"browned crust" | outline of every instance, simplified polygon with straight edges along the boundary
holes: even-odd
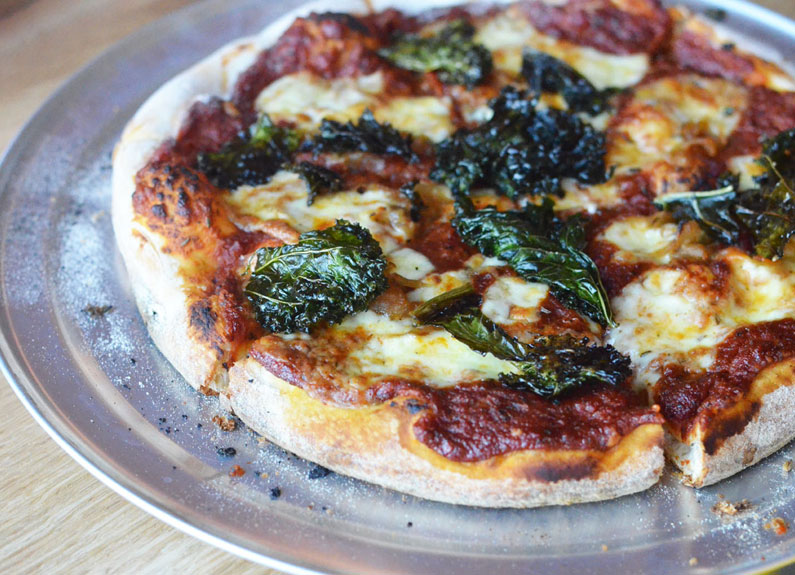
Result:
[[[795,437],[795,420],[792,416],[792,407],[795,403],[795,360],[790,359],[767,368],[756,377],[747,393],[731,408],[722,411],[714,417],[698,424],[683,441],[670,434],[666,435],[666,452],[670,458],[684,473],[684,480],[687,484],[698,487],[712,484],[756,463],[781,448]]]
[[[398,401],[357,408],[347,408],[332,406],[312,398],[304,391],[274,376],[253,359],[245,359],[231,368],[229,389],[222,397],[222,402],[249,426],[270,440],[303,457],[341,473],[421,497],[452,503],[489,507],[528,507],[609,499],[648,488],[657,481],[663,468],[662,427],[658,424],[646,424],[637,428],[608,451],[538,450],[517,452],[472,463],[455,462],[443,457],[417,441],[412,432],[413,415]]]

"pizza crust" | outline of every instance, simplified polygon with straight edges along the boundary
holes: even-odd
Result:
[[[738,410],[748,409],[754,402],[759,402],[760,406],[753,417],[740,432],[727,438],[714,453],[708,453],[703,439],[717,426],[698,427],[691,432],[689,441],[683,442],[666,433],[666,451],[674,463],[683,471],[685,484],[697,487],[711,485],[756,463],[780,449],[795,438],[795,420],[792,416],[792,407],[795,403],[795,359],[772,366],[762,372],[753,383],[747,395],[737,406]],[[723,414],[723,421],[731,414]]]
[[[474,463],[458,463],[445,459],[418,442],[411,432],[412,417],[406,409],[394,402],[355,408],[343,408],[325,404],[273,375],[251,357],[232,366],[228,391],[221,395],[222,405],[267,439],[302,457],[344,474],[403,492],[443,502],[486,507],[528,507],[604,500],[643,490],[657,482],[664,466],[662,427],[656,423],[639,426],[613,448],[605,453],[566,451],[529,451],[517,452]]]

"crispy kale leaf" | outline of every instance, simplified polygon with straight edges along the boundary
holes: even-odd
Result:
[[[504,260],[524,279],[549,285],[552,293],[566,305],[603,325],[614,325],[608,299],[595,264],[582,250],[585,245],[584,226],[580,216],[574,216],[563,222],[554,215],[552,199],[546,197],[540,205],[528,204],[523,210],[499,211],[491,207],[475,211],[468,198],[462,198],[457,201],[453,225],[464,242],[478,249],[482,254]]]
[[[297,173],[306,183],[308,192],[307,205],[312,205],[317,197],[322,194],[335,193],[341,189],[343,181],[342,177],[334,171],[319,165],[304,161],[298,164],[290,166],[289,169]]]
[[[659,208],[669,211],[677,221],[682,222],[694,219],[712,238],[727,244],[736,244],[740,242],[742,231],[742,227],[734,211],[738,194],[733,186],[728,185],[717,189],[699,192],[687,192],[666,194],[655,199],[655,205]]]
[[[319,132],[308,146],[315,153],[324,152],[341,153],[348,152],[366,152],[382,155],[397,155],[409,161],[415,160],[415,156],[411,148],[412,140],[410,136],[405,136],[389,124],[382,124],[376,121],[371,111],[366,109],[355,125],[350,121],[344,124],[336,121],[323,119]]]
[[[507,86],[490,105],[494,115],[490,120],[471,130],[461,129],[437,146],[437,161],[430,178],[449,186],[455,195],[467,195],[471,187],[476,184],[493,187],[499,192],[513,198],[524,195],[546,195],[560,192],[560,180],[568,176],[585,183],[599,183],[605,180],[605,136],[571,114],[556,110],[536,110],[536,100],[526,98],[528,94]]]
[[[389,60],[398,67],[418,72],[435,71],[444,84],[461,84],[471,88],[483,81],[491,72],[493,65],[491,54],[485,47],[472,41],[474,34],[474,27],[465,20],[458,20],[449,24],[432,37],[422,37],[411,34],[397,38],[390,46],[379,51],[380,55]]]
[[[795,233],[795,129],[781,133],[764,145],[762,155],[757,161],[766,168],[766,172],[756,178],[756,188],[740,191],[737,177],[725,177],[721,183],[723,187],[710,191],[669,194],[656,198],[655,203],[658,208],[670,211],[677,221],[694,220],[715,240],[732,245],[741,245],[746,241],[752,246],[754,255],[769,259],[775,259],[781,256],[789,240]]]
[[[372,300],[387,288],[387,281],[384,275],[386,263],[379,245],[364,227],[339,219],[334,226],[323,230],[307,232],[301,235],[298,243],[274,248],[261,248],[256,252],[250,279],[244,290],[255,311],[258,322],[270,332],[287,333],[298,331],[306,332],[323,321],[330,324],[339,322],[348,315],[365,310]]]
[[[235,140],[225,145],[219,152],[198,155],[198,169],[204,172],[213,184],[219,187],[232,189],[242,185],[257,185],[265,183],[287,162],[300,143],[300,137],[296,131],[274,125],[266,113],[246,132],[241,132]]]
[[[551,92],[560,93],[565,100],[570,110],[596,115],[609,109],[608,99],[619,90],[613,89],[599,90],[578,72],[566,63],[547,54],[530,49],[526,49],[523,54],[522,69],[522,75],[528,83],[532,92],[539,94],[543,92]]]
[[[555,397],[566,391],[588,383],[599,381],[615,385],[622,383],[630,374],[630,360],[611,346],[589,346],[587,338],[579,340],[569,335],[539,336],[531,343],[525,343],[513,338],[479,311],[479,297],[474,292],[471,285],[467,284],[433,298],[415,310],[414,315],[421,323],[441,326],[457,339],[481,354],[490,353],[500,359],[512,362],[517,366],[517,372],[499,374],[501,384],[517,389],[532,391],[543,397]]]
[[[415,180],[402,185],[399,191],[410,201],[410,213],[409,211],[410,218],[413,222],[417,222],[420,220],[422,212],[426,207],[421,195],[416,190],[416,186],[418,182]]]

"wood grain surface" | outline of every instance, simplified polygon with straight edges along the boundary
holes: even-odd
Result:
[[[0,506],[0,570],[4,573],[237,573],[279,573],[241,560],[165,525],[116,495],[73,461],[40,429],[6,384],[0,383]],[[53,90],[77,70],[116,41],[149,22],[189,3],[185,0],[0,0],[0,150],[4,150],[24,123]],[[795,0],[759,0],[762,4],[795,19]]]

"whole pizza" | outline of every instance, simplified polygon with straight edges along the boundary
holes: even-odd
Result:
[[[667,458],[690,486],[709,485],[759,461],[795,437],[795,232],[795,83],[772,53],[763,59],[719,26],[720,12],[707,17],[647,0],[528,0],[512,3],[427,6],[422,2],[348,4],[348,13],[329,2],[286,16],[258,35],[229,45],[161,87],[129,122],[114,154],[113,223],[140,312],[155,343],[189,383],[281,447],[338,472],[428,499],[479,506],[526,507],[607,499],[648,488],[660,479]]]

